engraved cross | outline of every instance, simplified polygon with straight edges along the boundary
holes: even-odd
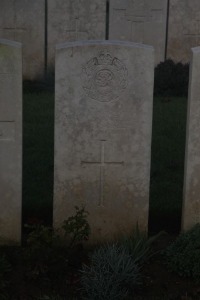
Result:
[[[147,15],[145,11],[138,11],[134,12],[131,10],[127,10],[125,15],[126,19],[130,24],[131,28],[131,37],[135,39],[135,41],[140,42],[142,43],[144,40],[144,33],[145,23],[148,16]]]
[[[189,37],[194,38],[196,43],[200,42],[199,41],[200,35],[200,19],[197,19],[195,22],[195,32],[193,32],[185,33],[185,36]]]
[[[162,9],[158,9],[154,8],[156,9],[151,9],[150,14],[150,20],[153,22],[159,22],[159,23],[163,21],[163,11]]]
[[[87,39],[88,32],[86,31],[81,31],[80,26],[81,28],[80,20],[80,16],[79,12],[80,8],[80,0],[76,0],[78,1],[74,1],[74,11],[75,17],[74,15],[75,27],[74,25],[75,29],[71,25],[70,27],[74,29],[69,29],[65,30],[67,31],[65,32],[69,34],[69,38],[70,40],[74,40]],[[82,37],[84,38],[81,38]]]
[[[117,162],[115,161],[105,161],[105,144],[106,140],[101,140],[101,154],[100,161],[81,161],[81,165],[95,165],[99,166],[100,170],[100,197],[99,201],[98,206],[103,206],[104,204],[104,182],[105,182],[104,178],[104,174],[106,165],[124,165],[124,162],[122,161]]]
[[[16,26],[13,27],[4,27],[3,30],[5,30],[10,31],[14,33],[14,38],[13,36],[14,40],[16,37],[16,33],[20,32],[18,33],[24,33],[26,30],[26,28],[19,28]]]
[[[79,17],[76,17],[75,20],[75,29],[67,30],[66,29],[66,33],[70,34],[69,35],[69,39],[72,40],[72,39],[75,40],[80,40],[82,35],[83,37],[83,39],[87,39],[86,35],[88,34],[87,31],[82,31],[78,28],[80,28],[80,22]]]

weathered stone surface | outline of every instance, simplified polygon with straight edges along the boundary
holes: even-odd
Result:
[[[48,3],[48,63],[49,69],[54,68],[55,50],[55,45],[58,43],[70,41],[81,40],[98,40],[105,39],[106,35],[106,0],[49,0]]]
[[[19,243],[21,238],[21,209],[22,171],[22,53],[21,44],[5,40],[0,40],[0,244],[11,243]]]
[[[166,35],[167,6],[167,0],[110,0],[110,6],[109,39],[122,40],[131,41],[144,44],[151,45],[155,48],[155,65],[164,60],[165,53]]]
[[[183,230],[189,229],[195,224],[200,222],[200,197],[199,199],[200,191],[200,128],[200,124],[199,120],[200,116],[200,107],[199,103],[200,99],[199,93],[200,71],[200,47],[192,48],[192,59],[190,67],[190,79],[189,92],[188,107],[187,130],[186,144],[185,165],[184,195],[183,211],[182,218],[182,226]]]
[[[24,79],[33,80],[42,78],[44,75],[44,66],[45,44],[45,0],[0,0],[0,38],[12,40],[22,43],[23,47],[23,73]]]
[[[63,221],[73,214],[75,205],[81,206],[83,204],[89,212],[89,222],[92,228],[92,241],[105,241],[132,231],[138,221],[141,230],[146,230],[148,221],[150,157],[152,112],[154,52],[152,47],[126,42],[101,42],[90,41],[61,44],[57,46],[56,55],[56,83],[55,116],[55,168],[54,191],[54,226],[59,227]]]
[[[190,49],[199,45],[200,41],[200,0],[170,0],[169,18],[168,39],[167,57],[172,59],[177,62],[189,62],[190,56]]]

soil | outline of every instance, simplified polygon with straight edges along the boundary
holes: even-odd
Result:
[[[55,270],[54,278],[40,274],[36,275],[34,279],[27,276],[27,266],[22,262],[20,262],[21,256],[21,250],[17,251],[6,250],[7,257],[10,259],[12,266],[12,273],[9,288],[10,299],[15,300],[27,300],[40,299],[40,295],[59,295],[65,299],[71,300],[74,299],[81,299],[79,294],[80,282],[80,275],[79,271],[83,262],[88,264],[87,255],[83,247],[79,246],[67,257],[69,258],[67,273],[63,273],[63,276],[55,278],[57,274]],[[163,235],[153,244],[153,252],[156,253],[142,269],[142,279],[141,284],[138,288],[133,290],[127,300],[135,299],[140,300],[146,299],[153,300],[159,299],[186,300],[195,300],[200,299],[200,283],[198,284],[191,280],[182,278],[176,274],[170,273],[167,269],[160,251],[164,250],[176,237],[169,235]]]

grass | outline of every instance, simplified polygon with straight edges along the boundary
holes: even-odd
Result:
[[[186,98],[154,98],[153,121],[152,148],[151,171],[150,198],[150,214],[149,223],[150,231],[156,232],[163,229],[169,232],[176,232],[180,230],[182,205],[183,189],[184,160],[185,144],[186,120],[187,102]]]
[[[25,93],[24,97],[23,118],[24,122],[23,131],[23,221],[26,222],[36,219],[44,220],[45,223],[50,224],[52,221],[53,186],[53,165],[54,131],[54,96],[52,92],[41,92],[37,93]]]
[[[152,145],[151,178],[150,195],[150,204],[149,227],[150,231],[154,233],[164,229],[170,232],[177,232],[180,228],[184,164],[185,137],[186,115],[186,110],[187,102],[185,98],[154,98],[154,111]],[[24,96],[24,148],[23,156],[24,160],[23,169],[23,222],[27,222],[35,219],[39,219],[43,220],[45,224],[51,224],[52,220],[53,186],[53,173],[54,119],[54,93],[49,91],[29,92],[25,91]]]

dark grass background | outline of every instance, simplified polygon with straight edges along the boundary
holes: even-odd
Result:
[[[45,91],[33,92],[32,90],[29,92],[25,91],[23,100],[24,104],[23,109],[23,223],[26,223],[43,222],[48,225],[52,223],[53,188],[53,177],[54,133],[54,95],[52,91]]]
[[[164,98],[158,97],[154,99],[153,122],[152,145],[151,174],[150,195],[150,204],[149,227],[150,232],[156,232],[162,229],[172,233],[176,233],[180,230],[182,209],[183,189],[184,167],[185,142],[186,128],[187,98]]]
[[[186,109],[187,103],[186,98],[160,97],[154,97],[154,104],[152,146],[151,174],[150,195],[149,230],[152,234],[163,229],[170,233],[176,233],[180,230],[182,201],[184,163],[185,139],[186,115]],[[49,225],[52,225],[53,187],[54,127],[54,92],[51,90],[34,89],[29,91],[25,88],[24,95],[24,106],[23,113],[24,117],[23,164],[23,223],[42,222]]]

